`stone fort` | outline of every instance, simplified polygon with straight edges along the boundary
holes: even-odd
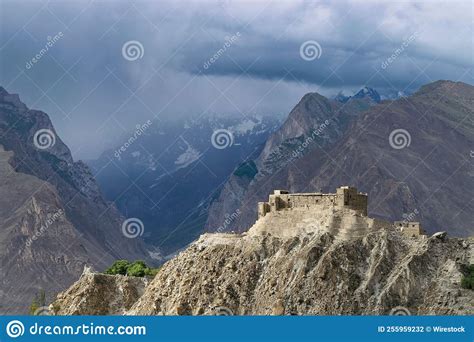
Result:
[[[379,226],[386,225],[394,227],[404,235],[410,237],[417,237],[422,236],[426,237],[426,233],[419,222],[403,221],[388,222],[372,219],[368,217],[368,197],[367,193],[358,192],[357,188],[348,186],[341,186],[336,189],[336,193],[324,193],[320,192],[312,193],[291,193],[285,190],[274,190],[274,193],[269,195],[269,202],[258,202],[258,220],[272,213],[273,224],[278,225],[278,216],[273,215],[275,214],[286,212],[288,222],[284,225],[290,224],[291,219],[295,223],[305,215],[306,210],[301,211],[301,209],[309,209],[323,212],[327,209],[352,209],[359,218],[354,218],[354,222],[346,222],[347,226],[357,227],[355,230],[367,224],[360,224],[359,220],[367,220],[372,227],[374,225]],[[290,215],[291,209],[298,209],[293,216]],[[325,226],[333,226],[333,223],[325,222]]]
[[[306,208],[318,206],[325,207],[346,208],[354,210],[363,216],[367,216],[367,207],[368,197],[366,193],[361,193],[357,191],[357,188],[348,186],[341,186],[336,189],[336,193],[323,193],[319,192],[315,193],[290,193],[285,190],[274,190],[273,194],[269,195],[269,202],[258,202],[258,218],[264,217],[267,213],[286,209],[297,208]]]

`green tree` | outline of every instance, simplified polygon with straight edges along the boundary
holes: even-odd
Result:
[[[127,275],[127,269],[129,268],[130,264],[127,260],[116,260],[113,265],[105,271],[106,274],[115,275],[119,274],[120,275]]]
[[[142,277],[146,275],[147,274],[147,270],[148,268],[144,261],[138,260],[131,264],[130,265],[127,270],[127,275],[129,276]]]
[[[105,271],[105,274],[114,275],[124,275],[138,277],[151,276],[155,276],[160,268],[152,268],[148,267],[144,261],[140,260],[135,261],[132,263],[126,260],[116,260],[112,266]]]

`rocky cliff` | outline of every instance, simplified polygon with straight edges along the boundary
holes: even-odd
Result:
[[[92,280],[83,279],[59,297],[53,305],[59,308],[58,314],[116,312],[123,311],[131,315],[304,315],[359,315],[388,314],[392,309],[402,306],[413,315],[432,314],[461,315],[474,314],[474,291],[460,288],[460,281],[469,264],[474,263],[474,240],[451,238],[440,236],[411,238],[403,235],[388,223],[360,215],[349,209],[298,209],[270,213],[256,222],[248,232],[241,234],[206,234],[175,258],[167,263],[146,287],[142,296],[128,309],[130,305],[90,311],[98,305],[94,303],[82,309],[73,299],[91,293],[85,301],[108,296],[115,291],[115,285],[94,287]],[[108,278],[103,280],[113,284],[117,281]],[[94,291],[84,291],[93,286]]]
[[[68,287],[80,274],[85,264],[92,264],[101,270],[118,258],[146,258],[144,246],[138,239],[127,239],[122,232],[123,219],[115,208],[104,200],[87,166],[83,163],[74,161],[67,146],[61,141],[47,115],[43,112],[29,109],[22,103],[17,95],[10,94],[0,87],[0,274],[0,313],[27,313],[29,305],[37,292],[43,289],[49,297]]]
[[[67,290],[59,295],[56,303],[50,306],[50,314],[58,314],[66,312],[69,315],[121,315],[127,312],[137,300],[141,297],[148,282],[148,278],[132,277],[117,275],[115,276],[92,272],[88,267],[85,267],[80,279]]]

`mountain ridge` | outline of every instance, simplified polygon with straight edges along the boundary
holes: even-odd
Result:
[[[0,227],[0,269],[5,276],[0,283],[0,311],[4,313],[26,313],[30,302],[39,291],[44,290],[51,295],[63,289],[75,279],[85,264],[93,264],[99,268],[104,268],[117,258],[148,258],[146,247],[138,240],[127,239],[122,232],[123,217],[119,215],[115,208],[104,200],[88,167],[81,161],[75,162],[68,148],[57,134],[47,114],[43,112],[29,109],[21,101],[18,95],[11,95],[3,87],[0,91],[0,158],[3,175],[0,187],[0,206],[9,209],[0,212],[2,223]]]

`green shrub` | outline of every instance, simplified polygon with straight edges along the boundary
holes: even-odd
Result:
[[[134,263],[130,264],[130,265],[127,270],[127,275],[132,276],[138,277],[142,277],[146,275],[146,271],[148,268],[145,263],[146,262],[140,261],[135,261]]]
[[[461,286],[462,288],[474,290],[474,265],[470,265],[468,268],[467,274],[462,277],[461,282]]]
[[[42,307],[46,306],[46,294],[44,290],[40,290],[35,296],[30,306],[29,310],[31,315],[35,315],[37,314],[37,310],[41,308]]]
[[[119,274],[120,275],[125,275],[127,274],[127,270],[130,265],[130,263],[126,260],[116,260],[113,265],[105,271],[106,274],[115,275]]]
[[[148,267],[144,261],[138,260],[132,263],[126,260],[119,260],[115,261],[113,265],[105,271],[106,274],[115,275],[119,274],[120,275],[124,275],[138,277],[151,276],[155,276],[159,269],[157,268],[152,268]]]

